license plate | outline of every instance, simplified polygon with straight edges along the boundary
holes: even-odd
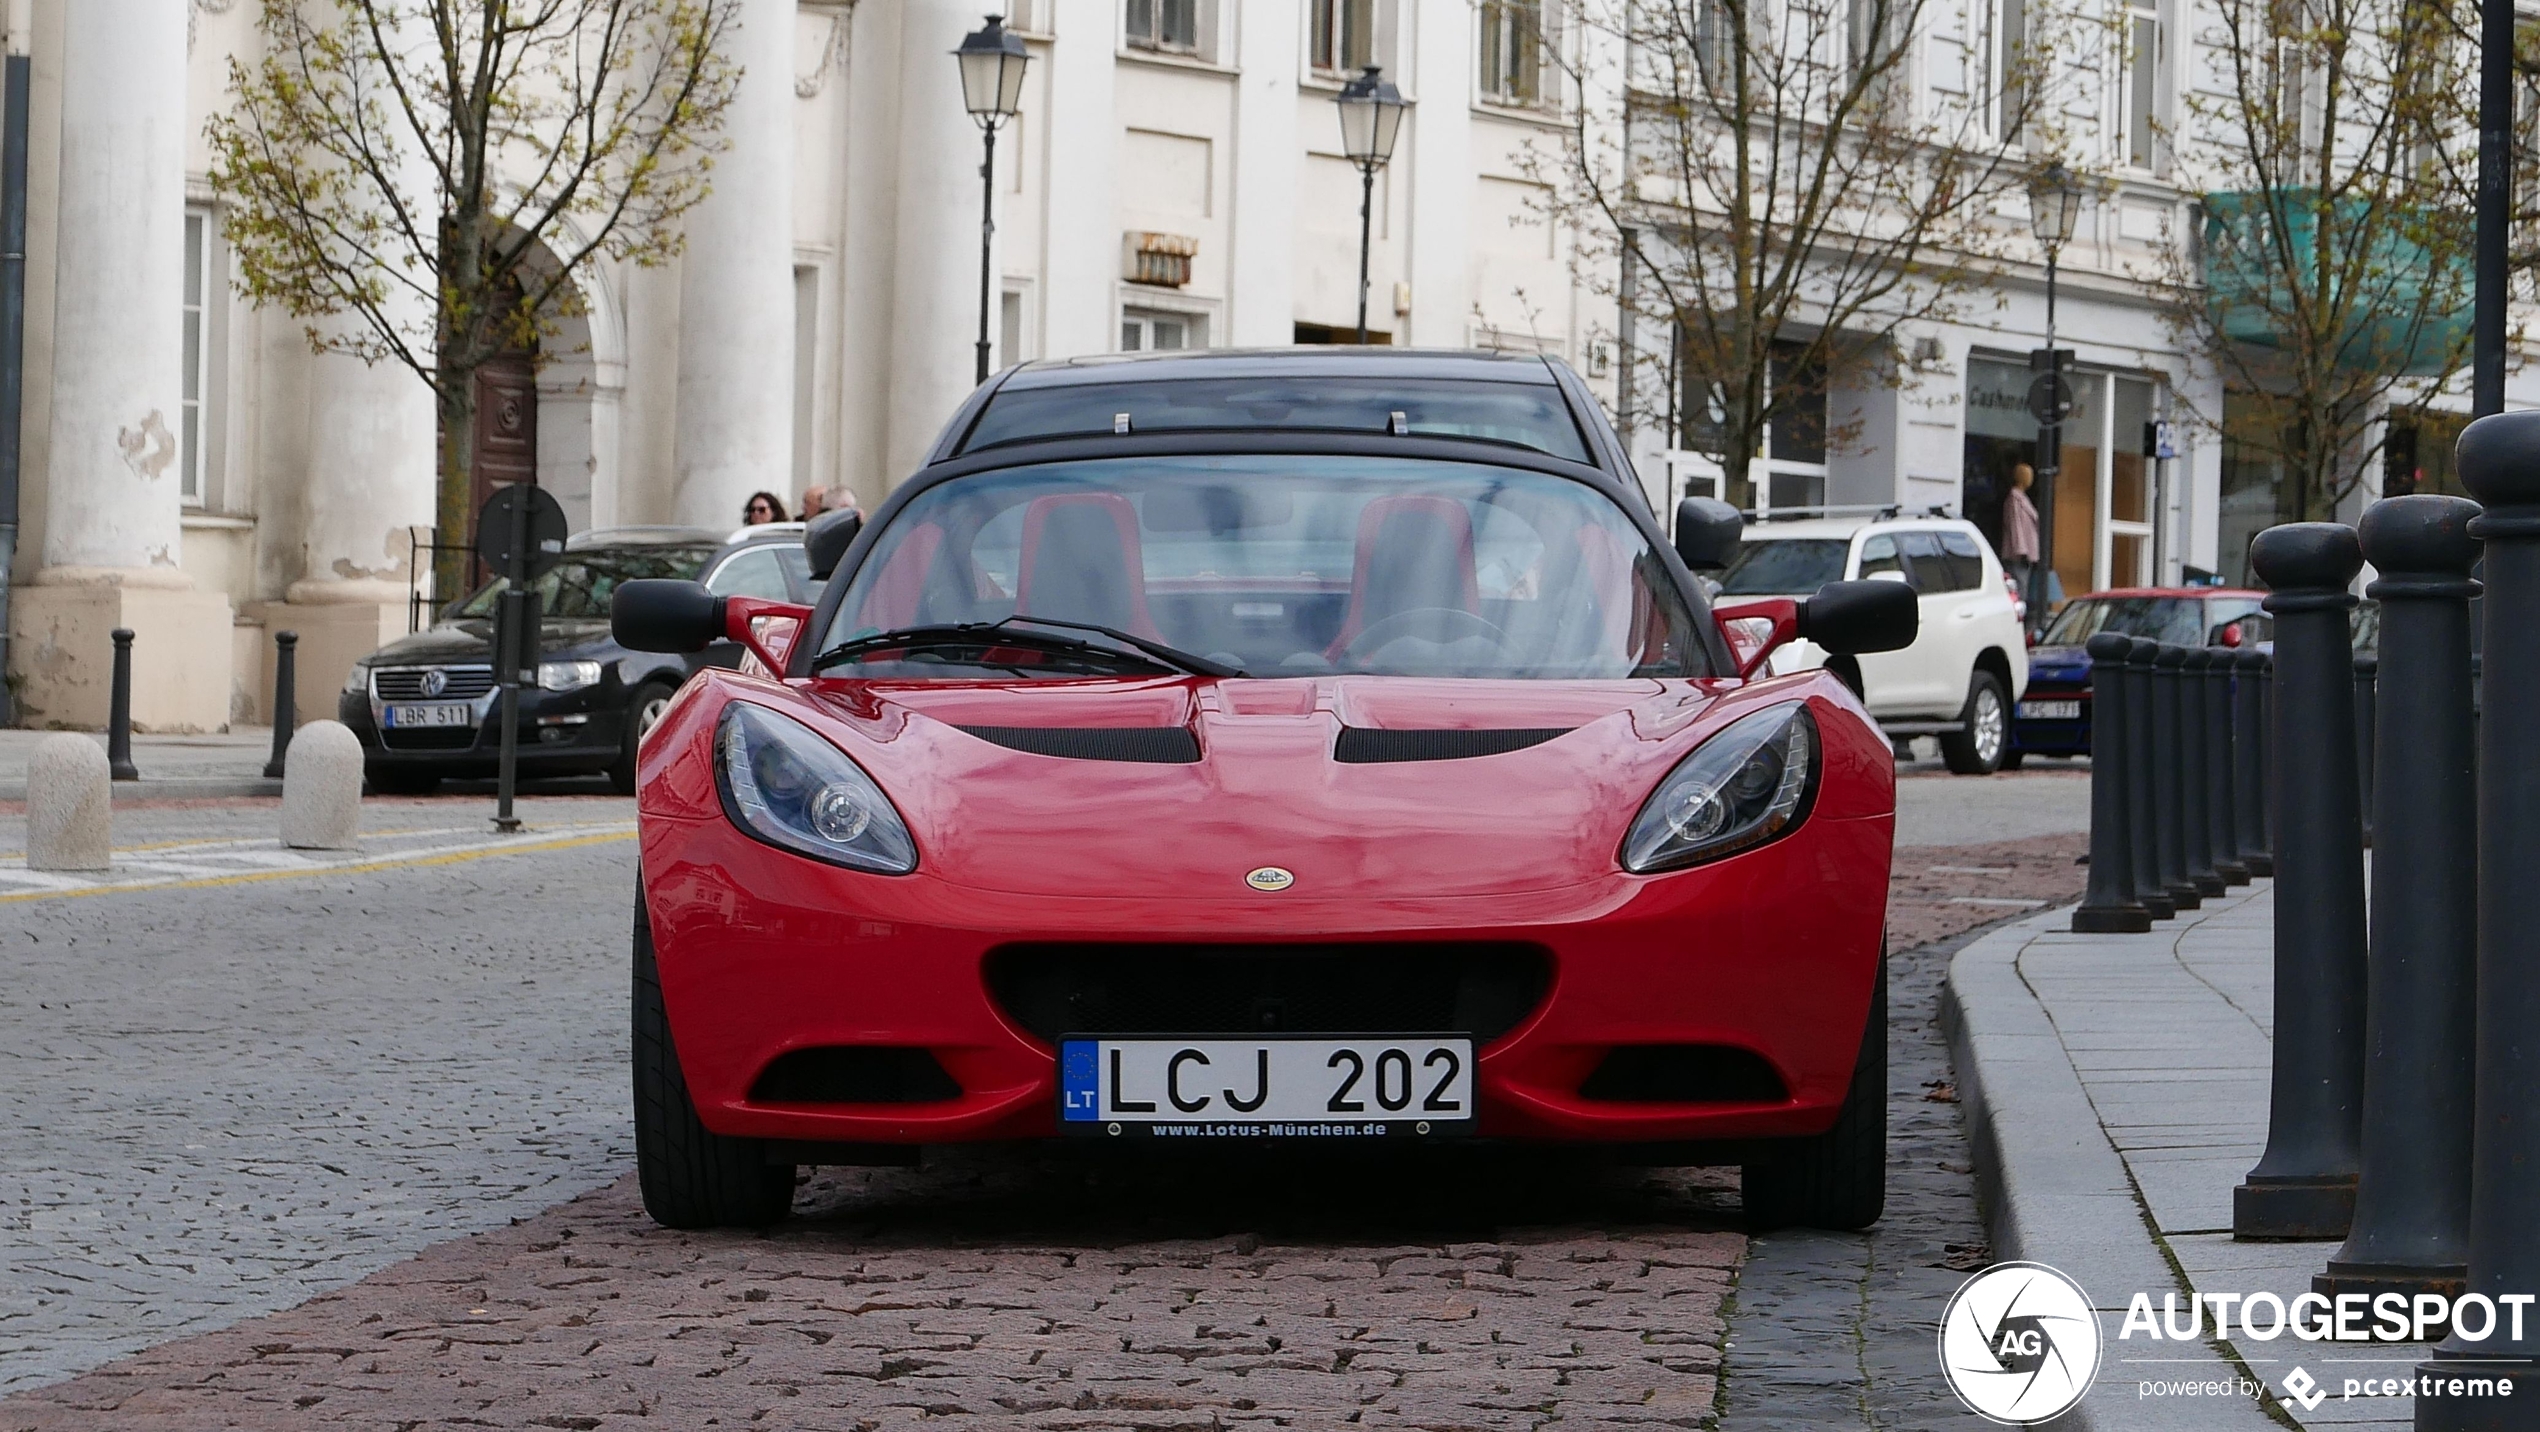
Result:
[[[472,706],[465,703],[387,705],[384,709],[384,725],[400,729],[432,727],[457,727],[474,725]]]
[[[1068,1132],[1165,1138],[1350,1138],[1470,1132],[1475,1115],[1472,1040],[1464,1036],[1366,1036],[1334,1039],[1137,1039],[1071,1038],[1061,1041],[1061,1123]]]
[[[2077,700],[2044,700],[2040,701],[2024,701],[2018,704],[2017,713],[2020,718],[2032,720],[2078,720],[2081,714],[2081,703]]]

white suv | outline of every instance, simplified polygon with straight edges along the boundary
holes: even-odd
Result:
[[[1894,652],[1835,658],[1802,640],[1780,648],[1767,665],[1776,674],[1823,665],[1835,669],[1892,738],[1937,735],[1950,771],[1986,775],[2000,768],[2009,744],[2010,713],[2026,686],[2029,666],[2019,604],[1989,544],[1971,522],[1939,515],[1908,517],[1887,509],[1859,516],[1826,515],[1753,522],[1745,530],[1739,555],[1719,574],[1715,605],[1728,617],[1741,598],[1808,597],[1828,581],[1863,578],[1902,581],[1919,592],[1920,631],[1912,646]]]

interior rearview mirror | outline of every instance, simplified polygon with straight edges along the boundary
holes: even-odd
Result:
[[[611,597],[611,629],[616,642],[630,650],[666,653],[689,653],[701,651],[725,634],[724,602],[699,582],[673,579],[632,579],[618,584]]]
[[[803,543],[809,564],[809,574],[814,581],[825,581],[830,577],[860,532],[862,516],[858,509],[849,508],[822,514],[811,521],[804,530]]]
[[[1911,646],[1919,631],[1919,605],[1914,590],[1900,582],[1871,579],[1828,583],[1799,607],[1798,634],[1833,654],[1851,655],[1896,650]]]
[[[1744,521],[1736,509],[1716,499],[1694,496],[1680,500],[1674,516],[1674,545],[1685,566],[1696,573],[1725,569],[1738,553]]]

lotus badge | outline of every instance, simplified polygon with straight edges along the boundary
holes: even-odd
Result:
[[[1274,866],[1266,866],[1250,871],[1244,878],[1247,885],[1256,890],[1266,892],[1275,892],[1284,890],[1294,885],[1296,877],[1288,870]]]

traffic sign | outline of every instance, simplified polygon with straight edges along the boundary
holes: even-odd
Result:
[[[556,497],[536,485],[524,482],[499,487],[481,510],[477,526],[476,551],[492,575],[510,576],[513,567],[515,532],[520,529],[525,504],[528,574],[532,578],[544,575],[560,561],[568,534],[566,517]]]
[[[2058,425],[2071,416],[2076,405],[2076,397],[2071,384],[2058,372],[2049,371],[2038,374],[2033,380],[2028,390],[2027,407],[2032,417],[2039,423],[2046,426]]]

